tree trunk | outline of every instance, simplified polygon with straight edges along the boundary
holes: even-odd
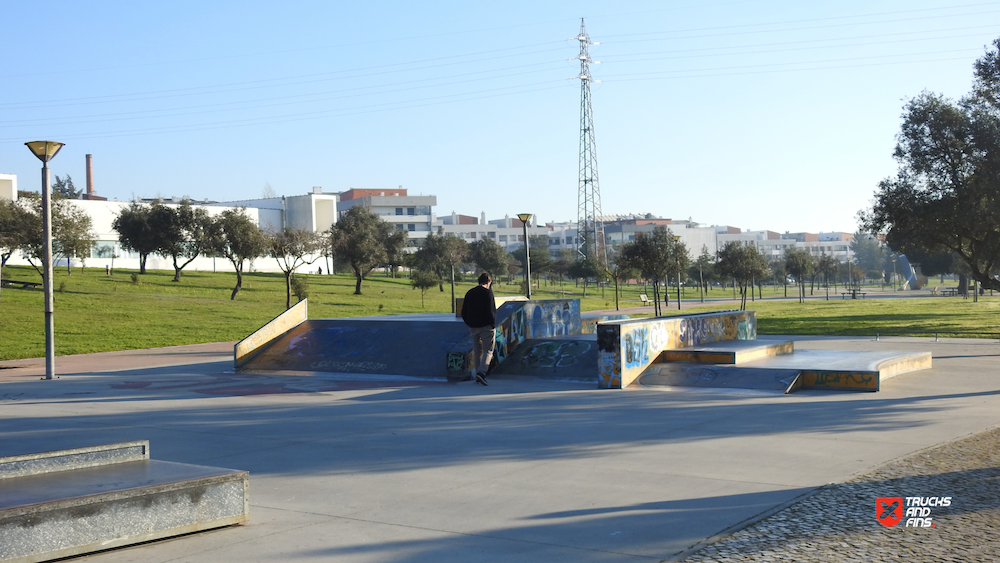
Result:
[[[144,254],[140,254],[140,270],[139,274],[141,275],[145,275],[146,273],[146,262],[148,257],[148,253]]]
[[[242,265],[233,264],[236,270],[237,277],[237,281],[236,285],[233,290],[231,296],[231,300],[235,300],[235,298],[241,290],[242,284],[242,275],[241,268],[242,270]]]
[[[291,270],[284,272],[286,280],[286,310],[290,308],[291,292],[291,281],[292,271]]]
[[[362,283],[363,277],[358,269],[354,268],[356,279],[356,286],[355,295],[362,295]],[[443,287],[442,290],[443,292]]]
[[[451,311],[453,314],[456,313],[455,288],[454,264],[451,267],[451,277],[450,281],[451,291]],[[423,306],[423,300],[422,303]]]

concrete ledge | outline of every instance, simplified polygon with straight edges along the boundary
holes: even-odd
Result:
[[[249,477],[248,472],[144,459],[11,477],[0,480],[0,562],[35,563],[245,522],[249,513]]]
[[[40,453],[10,456],[0,458],[0,479],[3,479],[90,467],[109,464],[149,459],[149,446],[148,441],[129,442]]]
[[[770,356],[792,354],[794,350],[794,341],[770,342],[734,340],[720,342],[705,346],[693,346],[663,351],[655,363],[664,362],[697,362],[721,364],[738,364],[759,359]]]

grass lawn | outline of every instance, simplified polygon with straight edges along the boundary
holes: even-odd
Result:
[[[112,277],[97,269],[74,270],[72,276],[57,268],[54,279],[55,299],[56,354],[61,355],[234,340],[242,339],[284,310],[285,288],[282,274],[261,273],[245,275],[243,290],[234,302],[228,299],[236,278],[233,273],[186,272],[179,283],[172,282],[172,271],[150,271],[133,285],[130,270],[117,270]],[[979,303],[956,298],[888,299],[809,301],[803,304],[773,299],[781,295],[782,289],[765,289],[765,299],[747,305],[758,312],[758,331],[763,334],[806,334],[861,335],[918,329],[931,331],[998,332],[1000,298],[981,298]],[[377,272],[363,282],[363,295],[354,295],[354,278],[349,275],[305,275],[309,283],[309,317],[316,318],[380,315],[450,311],[450,288],[428,290],[422,306],[420,291],[410,287],[408,278],[389,278]],[[0,361],[44,356],[43,293],[40,288],[32,290],[6,287],[0,289]],[[582,296],[582,286],[569,282],[532,289],[532,298],[580,297],[582,311],[615,309],[614,291],[589,288],[586,298]],[[3,271],[4,278],[41,281],[33,268],[7,266]],[[622,307],[636,307],[645,288],[640,285],[625,288]],[[497,296],[521,295],[518,284],[493,286]],[[681,312],[735,308],[732,303],[715,303]],[[462,296],[475,282],[471,279],[456,284],[456,296]],[[712,299],[731,298],[731,290],[717,289],[708,294]],[[697,299],[697,291],[688,289],[685,304]]]

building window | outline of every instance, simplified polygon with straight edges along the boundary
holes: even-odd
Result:
[[[398,224],[397,226],[398,230],[405,230],[405,226],[402,224]]]
[[[499,241],[502,242],[507,242],[507,235],[499,235]]]
[[[407,215],[412,216],[416,215],[415,214],[415,208],[411,207],[407,208]]]
[[[403,215],[403,208],[399,207],[400,208],[395,208],[395,215]]]
[[[407,226],[407,230],[410,231],[415,231],[415,224],[408,224]]]

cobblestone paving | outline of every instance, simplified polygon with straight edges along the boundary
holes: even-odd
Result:
[[[1000,427],[960,440],[920,451],[889,463],[861,477],[828,487],[708,546],[682,560],[686,563],[721,562],[869,562],[873,561],[956,562],[1000,562]],[[905,527],[906,517],[895,527],[883,527],[875,518],[876,497],[904,497],[926,497],[952,497],[950,507],[931,508],[933,527]]]

